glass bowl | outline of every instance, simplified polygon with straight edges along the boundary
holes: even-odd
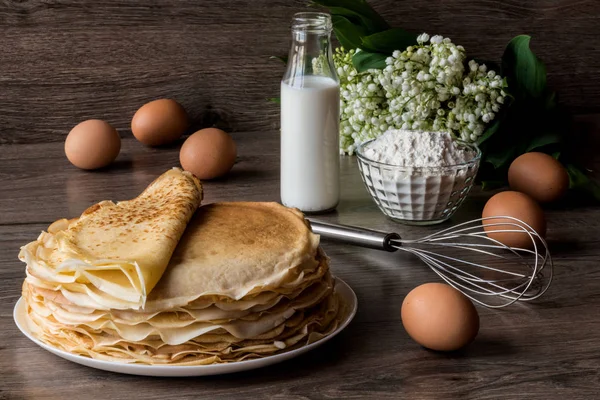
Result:
[[[420,167],[398,166],[378,162],[366,157],[363,150],[374,140],[370,140],[358,147],[356,152],[362,179],[369,193],[379,208],[386,216],[403,223],[414,225],[430,225],[440,223],[450,218],[464,201],[473,185],[481,160],[481,152],[477,146],[460,141],[454,141],[459,148],[469,149],[475,154],[474,158],[465,163],[440,167]]]

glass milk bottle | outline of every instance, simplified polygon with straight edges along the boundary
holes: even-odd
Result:
[[[322,212],[335,209],[339,201],[340,192],[339,173],[339,82],[333,62],[330,39],[332,27],[331,16],[325,13],[308,12],[295,14],[292,23],[292,44],[289,54],[287,69],[281,83],[281,201],[285,206],[297,208],[304,212]]]

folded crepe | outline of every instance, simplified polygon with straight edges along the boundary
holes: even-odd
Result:
[[[51,226],[48,232],[43,232],[38,239],[22,248],[18,258],[27,263],[27,273],[41,285],[63,289],[76,293],[113,299],[117,303],[121,302],[134,309],[143,307],[149,294],[161,278],[190,219],[198,207],[202,198],[202,188],[200,182],[191,174],[174,168],[160,176],[135,199],[116,203],[104,201],[90,207],[75,221],[61,220]]]

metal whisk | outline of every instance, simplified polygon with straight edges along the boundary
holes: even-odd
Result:
[[[495,216],[465,222],[418,239],[411,240],[403,239],[396,233],[384,232],[351,226],[338,225],[310,220],[312,230],[323,237],[365,247],[393,252],[400,250],[416,255],[420,259],[445,281],[474,301],[487,307],[498,308],[507,306],[517,301],[529,301],[540,297],[548,288],[552,280],[553,266],[548,247],[544,239],[523,221],[509,216]],[[532,242],[531,249],[510,247],[487,235],[482,226],[483,221],[492,219],[500,222],[491,221],[486,224],[487,229],[499,233],[518,233],[526,235]],[[485,265],[475,260],[471,261],[465,258],[457,258],[419,247],[424,244],[430,247],[449,248],[464,250],[474,257],[489,257],[488,262],[502,260],[502,266]]]

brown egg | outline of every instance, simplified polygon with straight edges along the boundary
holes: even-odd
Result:
[[[181,137],[189,127],[189,121],[188,116],[184,108],[178,103],[171,99],[159,99],[148,103],[142,106],[135,114],[132,119],[131,128],[133,135],[141,142],[149,146],[158,146],[170,143]]]
[[[536,152],[530,152],[522,155],[515,159],[510,166],[508,173],[508,179],[511,189],[517,191],[525,193],[537,201],[543,203],[555,201],[562,197],[569,188],[569,177],[566,170],[561,163],[551,156],[544,153]]]
[[[103,167],[108,165],[115,160],[119,153],[121,146],[121,140],[117,132],[111,125],[104,121],[92,119],[84,121],[75,126],[69,133],[65,142],[65,153],[69,161],[78,168],[91,170]]]
[[[530,197],[524,193],[512,191],[505,191],[496,194],[489,199],[484,208],[482,215],[483,218],[498,216],[507,216],[519,219],[527,224],[538,233],[541,237],[545,237],[546,231],[546,223],[544,213],[540,206]],[[504,223],[518,223],[507,218],[493,218],[482,222],[488,237],[492,238],[508,246],[522,248],[529,248],[533,247],[533,242],[527,233],[513,232],[494,232],[499,230],[514,229],[519,228],[507,225],[490,226],[491,224]]]
[[[469,299],[457,290],[447,284],[435,283],[428,283],[419,286],[411,291],[404,299],[401,310],[401,316],[404,327],[411,338],[424,347],[439,351],[452,351],[462,348],[473,341],[479,330],[479,318],[477,310]]]
[[[237,154],[236,145],[230,135],[220,129],[212,128],[207,128],[198,131],[191,135],[183,144],[180,151],[180,162],[184,170],[191,172],[200,179],[213,179],[221,176],[229,172],[233,165]]]

